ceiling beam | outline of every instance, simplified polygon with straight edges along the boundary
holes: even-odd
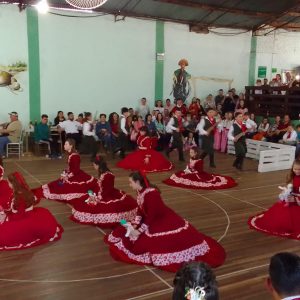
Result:
[[[292,13],[292,11],[298,8],[299,8],[300,4],[300,0],[298,0],[293,2],[295,3],[286,10],[278,14],[273,15],[272,17],[264,20],[259,24],[254,27],[253,30],[254,31],[260,30],[261,29],[267,25],[271,24],[279,19],[284,16],[290,13]],[[299,16],[297,15],[293,17],[296,18]]]
[[[186,0],[187,1],[175,0],[154,0],[155,2],[170,3],[168,4],[178,5],[186,7],[190,7],[200,9],[212,11],[217,11],[247,16],[264,18],[273,16],[272,15],[272,13],[261,12],[238,9],[231,7],[223,7],[214,5],[204,4],[192,1]]]

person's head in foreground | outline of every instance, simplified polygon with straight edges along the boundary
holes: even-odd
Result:
[[[267,286],[272,295],[274,300],[285,299],[300,299],[300,257],[295,254],[286,252],[284,253],[279,253],[271,257],[269,268],[269,276],[267,280]]]
[[[217,300],[219,299],[217,283],[216,278],[210,266],[204,263],[200,262],[191,262],[191,263],[184,265],[176,274],[173,282],[174,288],[172,300]]]

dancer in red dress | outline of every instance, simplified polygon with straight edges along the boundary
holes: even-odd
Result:
[[[185,170],[178,172],[174,174],[169,178],[163,181],[165,183],[169,185],[179,187],[191,189],[208,189],[212,190],[219,189],[225,189],[233,187],[237,185],[234,179],[228,176],[219,175],[207,173],[203,171],[203,160],[199,159],[199,155],[197,147],[190,148],[190,161]]]
[[[144,172],[157,172],[168,171],[173,168],[173,164],[166,159],[162,154],[157,151],[153,150],[152,140],[149,136],[147,126],[140,127],[140,135],[137,140],[138,150],[134,152],[129,154],[121,161],[117,163],[117,166],[124,169],[135,170],[140,170]]]
[[[126,224],[126,227],[121,225],[109,234],[105,236],[105,242],[109,245],[111,254],[115,259],[130,263],[145,265],[152,265],[166,271],[175,272],[180,268],[183,263],[191,261],[203,261],[214,267],[222,265],[225,259],[225,252],[222,246],[217,242],[211,238],[199,232],[187,221],[183,219],[171,209],[165,205],[158,190],[149,186],[147,179],[138,172],[131,174],[129,178],[130,185],[137,193],[138,212],[134,221]]]
[[[0,210],[8,210],[10,207],[13,191],[9,185],[8,181],[3,178],[4,174],[4,170],[1,156],[0,158]]]
[[[72,202],[73,206],[71,220],[84,224],[89,224],[104,227],[111,227],[120,223],[121,219],[131,220],[135,218],[137,211],[137,204],[135,200],[124,192],[115,188],[114,183],[115,176],[109,170],[105,161],[101,157],[97,156],[93,164],[94,168],[98,171],[99,176],[98,183],[94,191],[93,191],[87,196],[85,201],[79,200]]]
[[[15,250],[27,248],[54,241],[60,239],[63,231],[63,228],[59,225],[54,217],[47,209],[39,207],[33,207],[35,200],[33,193],[31,192],[22,175],[17,172],[8,175],[8,180],[10,185],[13,190],[13,195],[10,208],[7,210],[2,209],[0,213],[0,250]]]
[[[291,194],[288,190],[289,195],[286,195],[284,199],[280,200],[267,210],[253,217],[249,217],[248,223],[251,229],[254,229],[270,235],[274,235],[284,237],[300,240],[300,221],[299,223],[300,215],[300,160],[295,160],[292,167],[291,171],[287,178],[287,183],[292,184],[291,189]]]
[[[43,198],[71,203],[75,199],[85,199],[89,189],[93,189],[97,184],[97,180],[80,169],[80,158],[79,154],[75,151],[75,140],[71,139],[67,139],[64,145],[64,148],[68,155],[68,169],[64,170],[59,179],[44,185],[39,188],[33,190],[34,194],[38,199]]]

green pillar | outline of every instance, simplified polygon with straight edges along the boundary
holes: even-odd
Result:
[[[157,60],[157,56],[156,55],[155,72],[155,100],[159,99],[163,99],[163,86],[164,66],[164,60]],[[164,45],[164,22],[160,21],[156,21],[156,54],[159,53],[163,53],[165,52]]]
[[[38,13],[36,9],[31,7],[26,8],[27,20],[27,27],[28,49],[28,60],[29,82],[29,102],[30,110],[30,121],[39,120],[41,115],[40,82],[40,68],[39,45],[39,36],[38,17]]]
[[[252,36],[251,39],[251,47],[250,54],[249,67],[249,71],[248,82],[249,86],[254,86],[256,81],[256,60],[257,42],[257,38],[256,36]]]

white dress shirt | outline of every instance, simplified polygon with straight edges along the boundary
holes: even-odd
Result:
[[[245,123],[246,127],[249,133],[250,132],[256,132],[257,126],[257,125],[254,121],[249,118],[245,121]]]
[[[91,121],[86,121],[88,122],[84,122],[83,127],[83,135],[88,136],[95,136],[95,127],[92,123],[94,122]],[[91,130],[91,126],[93,126],[93,130],[91,132],[90,128]]]
[[[177,128],[173,126],[174,124],[174,117],[170,118],[170,119],[166,127],[166,132],[169,133],[173,133],[174,130],[175,132]]]
[[[65,130],[66,134],[69,134],[78,133],[80,132],[78,131],[82,129],[82,125],[79,122],[75,121],[68,120],[61,122],[57,125],[60,127]]]
[[[297,138],[297,133],[294,129],[290,134],[290,138],[289,136],[288,138],[289,132],[286,132],[283,136],[283,138],[282,138],[284,142],[296,142]]]
[[[128,135],[128,131],[126,129],[126,117],[123,115],[121,115],[120,122],[120,127],[122,131],[125,135]]]

